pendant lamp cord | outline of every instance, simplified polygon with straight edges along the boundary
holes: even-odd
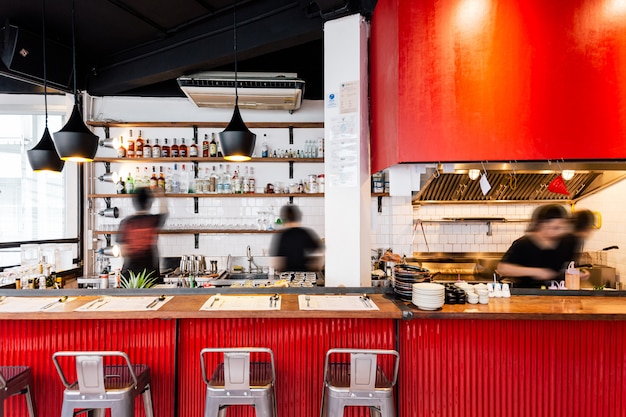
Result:
[[[234,54],[235,74],[235,83],[236,107],[238,104],[238,80],[237,75],[238,71],[237,56],[237,1],[235,0],[234,3],[234,10],[233,14],[234,18],[233,30],[234,44]]]
[[[75,0],[72,0],[72,40],[73,62],[73,71],[74,75],[73,86],[73,90],[75,101],[75,105],[78,105],[77,86],[76,61],[76,55],[75,32]]]
[[[46,19],[45,8],[45,0],[42,0],[42,20],[43,42],[43,51],[42,55],[43,59],[43,64],[44,92],[45,121],[45,128],[48,129],[48,119],[47,96],[47,74],[46,51],[46,28],[45,23]]]

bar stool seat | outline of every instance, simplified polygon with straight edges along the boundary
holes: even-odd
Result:
[[[15,395],[23,394],[26,400],[28,411],[30,417],[35,417],[36,413],[36,408],[32,393],[33,379],[31,368],[27,366],[0,366],[0,417],[4,417],[4,401],[9,398]]]
[[[369,406],[371,416],[381,417],[395,417],[395,411],[393,392],[393,388],[396,384],[399,364],[399,353],[393,350],[353,349],[329,349],[326,355],[324,370],[324,386],[322,398],[321,417],[342,417],[346,406]],[[378,364],[378,359],[386,356],[393,358],[393,375],[390,380]],[[331,362],[337,355],[349,355],[350,362]]]
[[[273,353],[270,349],[264,348],[206,348],[201,350],[200,355],[202,376],[206,386],[206,396],[204,417],[225,417],[228,405],[254,405],[256,417],[276,417],[276,403],[274,383],[275,379],[275,369]],[[206,357],[211,354],[217,354],[223,356],[223,361],[216,366],[209,380],[207,376]],[[252,354],[269,356],[269,361],[261,361],[253,362],[249,361]]]
[[[53,354],[53,362],[65,387],[62,408],[61,417],[73,417],[76,409],[85,410],[94,410],[95,416],[104,416],[107,408],[111,408],[111,415],[115,417],[134,417],[135,411],[135,397],[142,395],[146,417],[154,417],[150,387],[150,370],[147,365],[137,364],[132,364],[127,354],[123,352],[113,351],[64,351]],[[59,358],[70,357],[75,361],[77,380],[73,382],[68,382]],[[121,358],[122,364],[104,364],[105,358],[116,358]]]

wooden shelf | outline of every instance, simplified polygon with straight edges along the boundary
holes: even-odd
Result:
[[[167,128],[182,127],[215,128],[225,128],[229,122],[143,122],[97,121],[90,120],[85,123],[89,126],[96,127],[142,127]],[[246,127],[251,128],[324,128],[324,122],[246,122]]]
[[[196,198],[194,197],[203,198],[271,198],[294,197],[298,198],[301,197],[307,198],[312,197],[324,197],[324,193],[262,193],[240,194],[197,194],[188,193],[184,194],[164,194],[165,197],[178,198]],[[88,198],[132,198],[133,194],[88,194]]]
[[[325,158],[253,158],[248,161],[238,162],[228,161],[223,158],[213,157],[181,157],[159,158],[114,158],[98,157],[93,160],[93,162],[126,163],[166,163],[189,162],[223,163],[234,164],[261,163],[279,163],[283,162],[306,163],[323,163]]]
[[[270,234],[278,232],[278,230],[267,230],[245,229],[161,229],[158,234]],[[115,235],[120,233],[117,230],[113,231],[93,230],[95,231],[91,232],[96,235]]]

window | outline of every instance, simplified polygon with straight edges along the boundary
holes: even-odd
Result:
[[[45,116],[41,108],[42,96],[32,96],[33,105],[12,106],[19,109],[4,111],[3,102],[17,96],[0,96],[0,162],[0,221],[0,268],[20,264],[20,244],[27,242],[38,243],[45,241],[68,239],[76,239],[78,235],[77,207],[77,174],[76,163],[66,163],[62,173],[34,173],[29,164],[26,151],[30,149],[41,139],[45,126]],[[51,113],[49,109],[48,126],[51,133],[60,130],[64,123],[64,112]]]

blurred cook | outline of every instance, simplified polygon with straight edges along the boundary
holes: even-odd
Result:
[[[539,287],[549,280],[561,280],[568,263],[575,259],[576,251],[576,240],[567,238],[570,231],[569,217],[566,211],[562,206],[555,204],[549,204],[537,207],[532,215],[530,224],[524,236],[514,241],[501,260],[497,268],[498,273],[504,277],[516,278],[516,285],[523,287]]]

